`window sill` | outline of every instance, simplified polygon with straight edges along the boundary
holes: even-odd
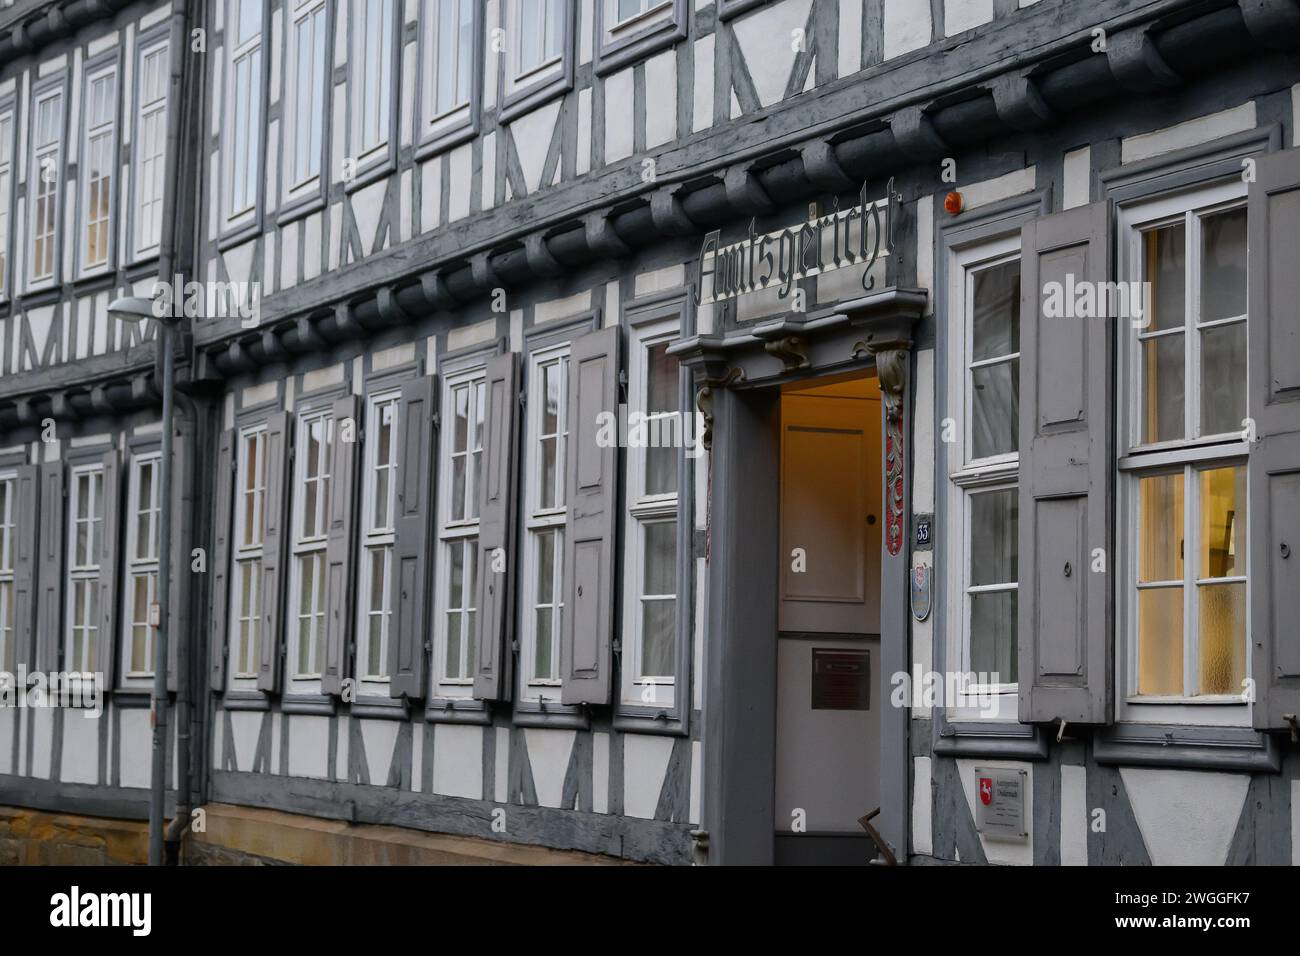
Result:
[[[936,723],[936,734],[932,749],[935,754],[947,756],[1039,760],[1047,760],[1050,742],[1044,728],[1005,721],[963,721],[951,722],[942,719]]]
[[[264,711],[272,709],[269,696],[260,691],[231,689],[226,691],[223,697],[223,707],[227,710],[239,710]]]
[[[413,162],[422,162],[449,150],[475,138],[478,133],[477,123],[471,116],[457,123],[435,132],[417,144],[413,154]]]
[[[335,703],[333,697],[316,693],[304,692],[290,693],[285,694],[282,699],[281,712],[287,714],[303,714],[332,716],[335,712]]]
[[[596,75],[603,76],[641,61],[664,49],[669,48],[686,37],[686,7],[680,0],[670,0],[666,8],[650,11],[629,22],[606,29],[601,26],[594,68]],[[605,4],[601,3],[596,16],[603,21]]]
[[[125,271],[128,280],[133,282],[147,276],[156,274],[159,267],[160,255],[157,250],[147,255],[133,260],[126,264]]]
[[[369,160],[366,165],[358,169],[352,179],[344,181],[343,188],[345,193],[349,194],[373,184],[391,175],[396,169],[396,163],[390,148],[377,158]]]
[[[490,712],[483,701],[466,698],[429,697],[424,714],[426,722],[439,723],[491,724]]]
[[[218,250],[223,253],[233,248],[256,238],[260,232],[259,221],[255,220],[222,235],[218,240],[217,245]]]
[[[319,190],[310,194],[282,203],[275,219],[277,227],[283,227],[324,209],[326,205],[325,197]]]
[[[537,79],[506,94],[498,114],[498,125],[504,125],[537,108],[571,91],[573,87],[572,53],[565,53],[559,69],[554,76]]]
[[[358,697],[350,706],[350,715],[354,717],[361,717],[404,720],[409,716],[410,710],[409,704],[405,700],[368,695]]]
[[[689,733],[688,722],[676,708],[626,704],[617,704],[612,721],[614,729],[627,732],[673,736],[683,736]]]
[[[513,725],[520,727],[542,727],[586,730],[591,724],[586,710],[580,706],[566,705],[553,701],[542,702],[538,700],[517,697],[514,703],[512,718]]]
[[[1245,727],[1197,727],[1157,724],[1120,724],[1094,732],[1093,753],[1098,763],[1244,772],[1281,772],[1282,750],[1278,736]]]

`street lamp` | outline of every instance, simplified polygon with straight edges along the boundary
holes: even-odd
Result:
[[[108,308],[108,315],[142,325],[151,318],[158,323],[157,352],[162,374],[162,426],[159,552],[158,584],[155,604],[157,611],[154,656],[154,678],[151,705],[152,743],[152,764],[149,821],[149,864],[155,867],[163,864],[163,822],[165,810],[165,783],[168,712],[167,670],[168,658],[168,624],[171,565],[171,507],[174,383],[174,337],[181,317],[168,301],[165,308],[155,309],[155,300],[136,296],[128,296],[113,301]],[[188,781],[178,780],[178,787],[188,786]]]

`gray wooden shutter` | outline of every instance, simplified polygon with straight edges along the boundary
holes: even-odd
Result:
[[[262,574],[262,619],[258,687],[261,691],[274,692],[278,691],[283,632],[281,607],[288,538],[287,484],[290,471],[290,415],[285,412],[278,412],[270,416],[267,427],[265,451],[267,464],[267,476],[264,503],[264,524]]]
[[[122,499],[120,478],[121,472],[118,452],[113,450],[105,453],[102,459],[103,474],[101,544],[98,562],[100,570],[98,584],[98,612],[95,669],[103,674],[103,688],[113,688],[115,669],[115,639],[118,619],[119,571],[120,566],[118,542],[120,536]]]
[[[397,423],[397,483],[394,549],[390,580],[390,600],[391,616],[389,624],[390,696],[418,699],[424,696],[424,678],[428,653],[428,553],[430,549],[431,493],[434,392],[434,377],[428,376],[408,382],[402,386]]]
[[[1300,246],[1300,149],[1258,157],[1255,181],[1249,185],[1248,300],[1248,406],[1257,442],[1251,446],[1248,478],[1250,620],[1255,696],[1252,719],[1256,728],[1287,728],[1300,714],[1300,634],[1297,630],[1300,587],[1300,306],[1300,269],[1297,265]]]
[[[325,656],[321,680],[322,691],[327,694],[341,694],[343,680],[349,676],[355,599],[352,571],[355,545],[355,507],[358,452],[360,439],[359,400],[354,394],[334,401],[332,411],[334,432],[331,450],[326,557],[326,578]],[[353,440],[344,442],[341,437],[346,430]]]
[[[168,689],[173,692],[178,690],[178,664],[180,643],[187,641],[192,649],[194,645],[190,624],[189,606],[192,589],[190,546],[192,539],[192,513],[194,472],[190,426],[187,422],[178,426],[173,438],[171,504],[172,508],[171,540],[167,554],[171,556],[168,615]]]
[[[60,670],[61,632],[61,615],[64,593],[63,555],[64,499],[64,466],[61,461],[45,462],[40,467],[40,513],[38,547],[39,562],[38,581],[37,638],[36,668],[51,672]]]
[[[519,410],[518,353],[508,352],[490,358],[486,368],[486,417],[482,479],[479,490],[480,519],[475,654],[474,698],[497,700],[509,699],[512,670],[511,638],[514,555],[514,526]]]
[[[229,601],[230,532],[233,512],[232,505],[234,477],[236,434],[233,429],[223,431],[219,439],[216,474],[214,484],[214,511],[211,553],[207,556],[211,587],[208,619],[209,623],[210,687],[217,692],[224,692],[228,634],[227,628]]]
[[[23,465],[18,468],[15,481],[16,491],[14,575],[14,632],[15,648],[13,661],[16,669],[21,666],[31,671],[35,666],[35,630],[37,595],[37,540],[38,536],[40,476],[38,465]]]
[[[573,342],[569,363],[568,443],[566,469],[567,530],[564,545],[565,608],[562,618],[561,645],[562,703],[609,703],[612,681],[612,656],[617,478],[617,446],[601,447],[597,440],[602,412],[617,413],[619,329],[609,328],[587,334]]]
[[[1113,600],[1109,573],[1091,570],[1094,549],[1105,548],[1107,569],[1112,563],[1113,348],[1114,321],[1108,318],[1054,318],[1043,316],[1042,302],[1049,283],[1105,282],[1111,279],[1111,211],[1108,201],[1032,221],[1022,228],[1021,346],[1019,412],[1019,546],[1018,643],[1019,718],[1022,722],[1057,721],[1103,724],[1112,720]]]

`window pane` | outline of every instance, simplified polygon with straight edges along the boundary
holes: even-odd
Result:
[[[642,0],[618,0],[618,19],[620,22],[633,16],[640,12],[641,4]]]
[[[1183,543],[1184,539],[1183,518],[1183,474],[1177,474],[1142,478],[1139,484],[1139,582],[1151,582],[1181,580],[1183,576]]]
[[[451,504],[451,516],[453,520],[461,520],[465,518],[465,492],[467,459],[464,455],[452,458],[452,481]]]
[[[678,361],[667,354],[668,342],[651,346],[647,351],[647,413],[653,413],[679,410],[678,394]]]
[[[453,391],[454,414],[453,451],[465,451],[468,447],[469,425],[469,387],[461,387]]]
[[[552,363],[542,367],[543,381],[544,402],[540,432],[546,435],[554,435],[558,430],[561,383],[560,367],[559,363]]]
[[[1184,621],[1182,587],[1140,589],[1138,611],[1139,643],[1139,660],[1138,693],[1146,695],[1182,695],[1184,691],[1183,665]]]
[[[645,492],[650,495],[661,494],[671,494],[677,492],[677,449],[673,447],[649,447],[645,449],[646,461],[646,480]]]
[[[552,508],[556,506],[557,438],[543,438],[540,442],[540,474],[539,507],[544,508]]]
[[[1247,543],[1247,526],[1245,518],[1246,486],[1246,469],[1241,466],[1201,471],[1200,476],[1200,545],[1199,578],[1214,578],[1244,575]]]
[[[536,595],[536,604],[548,604],[552,602],[554,591],[554,565],[556,532],[551,530],[537,532],[537,557],[538,565]]]
[[[979,271],[973,276],[972,361],[979,361],[1019,352],[1020,262],[1017,260]]]
[[[974,458],[983,458],[1018,451],[1018,415],[1019,359],[1014,360],[972,369],[972,454]]]
[[[676,594],[675,578],[676,521],[664,521],[644,525],[645,542],[644,595],[665,595]]]
[[[1238,694],[1242,692],[1246,663],[1246,586],[1244,582],[1198,586],[1200,623],[1199,672],[1198,694]]]
[[[1185,273],[1186,269],[1185,226],[1181,222],[1144,233],[1144,272],[1146,280],[1151,283],[1152,312],[1150,330],[1175,328],[1185,325]]]
[[[641,677],[675,677],[673,657],[675,600],[648,600],[643,602]]]
[[[971,523],[970,536],[971,564],[970,583],[974,586],[1013,583],[1018,581],[1018,489],[1010,488],[976,494],[971,497]]]
[[[449,611],[447,615],[447,640],[445,670],[447,679],[458,679],[462,676],[460,667],[462,635],[462,613],[458,611]]]
[[[971,594],[970,668],[977,673],[990,674],[989,683],[1013,683],[1017,681],[1017,591]]]
[[[1241,431],[1246,413],[1246,362],[1247,326],[1245,321],[1202,330],[1202,383],[1200,399],[1201,435],[1207,435]]]
[[[438,37],[437,47],[435,112],[441,113],[452,107],[454,99],[453,80],[456,64],[456,47],[458,39],[456,27],[457,9],[460,0],[440,0],[439,4],[437,25]]]
[[[533,678],[540,680],[547,680],[552,678],[552,646],[553,634],[552,630],[553,610],[549,607],[537,608],[535,614],[536,623],[535,630],[535,664]]]
[[[1178,333],[1144,340],[1142,344],[1143,378],[1145,385],[1142,396],[1142,442],[1149,443],[1183,439],[1185,434],[1184,412],[1185,368],[1184,334]]]
[[[1247,212],[1244,207],[1203,218],[1201,222],[1202,240],[1201,285],[1201,322],[1213,320],[1245,315],[1247,310],[1246,266],[1247,262]]]

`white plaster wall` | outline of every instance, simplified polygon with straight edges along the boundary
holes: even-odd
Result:
[[[694,132],[709,128],[713,122],[714,70],[714,36],[710,35],[694,42],[694,74],[692,128]]]
[[[604,83],[605,121],[605,163],[611,163],[629,156],[633,153],[633,111],[630,107],[634,98],[633,70],[629,68],[607,76]]]
[[[349,200],[360,237],[362,250],[367,254],[375,251],[373,247],[377,225],[382,214],[388,179],[381,179],[352,193]]]
[[[450,724],[435,724],[426,728],[426,732],[434,732],[434,746],[432,784],[433,792],[446,795],[478,799],[483,797],[482,762],[482,744],[484,729],[480,727]]]
[[[15,774],[19,773],[18,758],[18,753],[14,747],[14,727],[19,721],[20,711],[15,707],[0,707],[0,774]]]
[[[152,734],[149,724],[150,712],[149,708],[130,708],[120,710],[120,738],[118,745],[121,787],[148,788],[152,778]],[[251,766],[252,753],[250,749],[248,759]],[[248,716],[261,717],[260,713]]]
[[[1153,865],[1203,865],[1222,866],[1225,862],[1249,787],[1248,775],[1178,770],[1120,768],[1120,774]]]
[[[577,731],[528,728],[524,732],[534,784],[540,806],[560,808],[564,781]]]
[[[928,45],[931,39],[932,23],[929,0],[884,0],[883,19],[883,55],[886,60]]]
[[[646,106],[646,146],[651,149],[669,142],[676,137],[677,90],[676,85],[677,54],[674,48],[646,60],[645,67]]]
[[[1091,173],[1091,154],[1090,147],[1083,147],[1066,153],[1063,162],[1063,209],[1070,209],[1089,204],[1090,199]]]
[[[945,32],[947,36],[952,36],[990,22],[993,18],[993,0],[945,0],[944,15]]]
[[[235,767],[241,771],[248,771],[252,769],[263,713],[250,711],[230,711],[231,727],[231,739],[225,743],[233,748]],[[129,712],[123,712],[125,717]]]
[[[653,819],[668,763],[671,755],[673,741],[670,737],[628,734],[624,738],[624,811],[627,816]]]
[[[786,0],[781,3],[760,9],[749,15],[734,21],[734,33],[746,61],[761,105],[765,107],[782,100],[797,52],[796,46],[797,32],[806,28],[811,0]],[[805,35],[801,43],[805,49],[811,48],[811,38]]]
[[[1087,843],[1090,814],[1086,797],[1086,767],[1062,764],[1061,769],[1060,854],[1061,865],[1070,866],[1087,866]]]
[[[1239,132],[1256,128],[1256,113],[1254,101],[1248,101],[1236,107],[1193,119],[1165,128],[1124,138],[1121,142],[1121,161],[1125,164],[1136,162]]]
[[[368,719],[359,720],[364,746],[371,785],[384,786],[388,778],[399,728],[398,722],[394,720]]]
[[[288,768],[290,776],[297,776],[323,779],[328,777],[329,739],[330,718],[324,716],[306,715],[290,715],[284,718],[288,720]],[[277,771],[279,765],[273,765]]]
[[[610,734],[596,731],[593,735],[593,811],[597,813],[608,813]]]
[[[91,710],[68,709],[64,711],[63,726],[62,765],[60,769],[60,779],[69,783],[98,784],[98,766],[100,721],[109,719],[107,709],[96,718]]]
[[[981,833],[979,837],[987,860],[990,864],[1013,865],[1032,865],[1034,838],[1033,826],[1034,812],[1033,783],[1034,765],[1028,762],[958,759],[957,763],[963,789],[970,811],[972,820],[976,820],[976,805],[977,801],[975,771],[977,767],[984,769],[1027,770],[1024,785],[1024,818],[1029,835],[1028,839],[1022,843],[987,838]]]
[[[522,116],[511,125],[511,131],[527,189],[531,192],[542,186],[541,178],[560,109],[560,101],[557,100]]]
[[[931,758],[927,756],[919,756],[914,759],[912,814],[912,839],[913,853],[928,855],[933,853],[932,820],[932,773]]]

